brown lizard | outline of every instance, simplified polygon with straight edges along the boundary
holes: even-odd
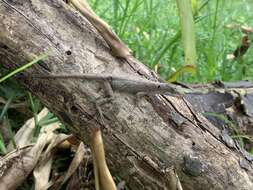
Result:
[[[153,94],[168,94],[172,96],[177,96],[177,97],[183,94],[183,88],[177,86],[170,83],[166,83],[156,82],[145,79],[132,79],[118,76],[101,74],[52,74],[48,75],[34,75],[31,77],[36,78],[41,78],[48,79],[52,78],[65,79],[76,79],[91,80],[103,83],[105,88],[105,90],[110,97],[113,97],[113,92],[115,91],[128,93],[137,95],[137,98],[144,95]]]

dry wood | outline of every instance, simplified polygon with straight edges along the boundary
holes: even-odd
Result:
[[[91,129],[95,127],[103,127],[103,136],[109,168],[124,180],[131,189],[168,189],[171,181],[169,172],[170,168],[174,168],[182,184],[184,190],[219,189],[229,189],[233,190],[242,189],[248,190],[253,189],[252,165],[238,152],[229,148],[222,143],[221,132],[207,121],[203,116],[193,110],[191,105],[184,99],[162,95],[150,96],[142,99],[138,108],[134,104],[134,96],[125,93],[115,92],[115,101],[102,106],[106,126],[101,121],[94,106],[94,100],[105,95],[100,89],[100,85],[94,82],[75,80],[58,80],[32,79],[27,76],[34,74],[63,73],[76,73],[107,74],[141,77],[155,81],[160,80],[155,74],[133,58],[127,62],[113,57],[104,41],[83,16],[60,0],[41,1],[37,0],[0,0],[0,62],[8,69],[14,69],[30,61],[34,56],[50,50],[51,56],[46,60],[24,72],[23,78],[18,81],[40,98],[42,102],[62,120],[69,128],[74,133],[86,143]],[[248,165],[247,170],[243,169],[239,164],[243,160]]]

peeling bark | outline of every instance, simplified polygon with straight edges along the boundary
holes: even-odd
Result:
[[[43,1],[35,0],[0,0],[0,62],[8,69],[14,69],[30,61],[37,55],[50,51],[50,57],[27,70],[17,80],[39,98],[74,134],[87,143],[89,134],[93,127],[102,127],[107,159],[110,169],[127,182],[128,186],[132,189],[168,189],[171,182],[169,172],[170,168],[174,168],[182,184],[184,190],[193,190],[210,189],[214,190],[225,189],[235,190],[240,189],[253,189],[252,174],[253,170],[251,163],[246,160],[241,153],[222,143],[221,132],[205,119],[200,113],[196,112],[187,100],[163,95],[147,96],[141,100],[139,108],[134,105],[134,96],[120,92],[115,93],[115,101],[101,106],[105,119],[105,125],[101,120],[94,106],[94,100],[103,97],[105,93],[101,89],[101,84],[89,81],[75,80],[63,80],[59,79],[51,80],[28,78],[32,74],[63,73],[100,73],[131,77],[141,77],[156,81],[161,79],[155,74],[138,61],[133,58],[127,62],[116,58],[111,55],[108,46],[84,17],[60,0],[47,0]],[[243,161],[248,166],[246,171],[239,165]]]

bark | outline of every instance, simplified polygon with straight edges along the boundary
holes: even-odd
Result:
[[[125,181],[131,189],[168,189],[171,182],[169,173],[171,168],[175,170],[185,190],[199,189],[253,189],[253,170],[250,162],[246,160],[240,152],[222,143],[221,132],[210,123],[199,113],[194,111],[189,102],[185,99],[161,95],[147,96],[141,100],[139,108],[134,105],[134,96],[123,93],[115,93],[115,100],[111,103],[103,104],[102,109],[105,120],[103,124],[94,106],[94,99],[103,97],[105,93],[101,89],[101,84],[90,81],[74,80],[59,80],[31,79],[28,75],[35,74],[60,73],[105,73],[130,77],[141,77],[156,81],[160,80],[156,74],[149,70],[142,64],[133,58],[127,62],[116,58],[112,56],[106,44],[96,31],[87,21],[84,17],[60,0],[0,0],[0,62],[8,69],[14,69],[32,60],[35,56],[50,50],[50,57],[25,71],[17,80],[39,98],[72,132],[86,143],[91,129],[95,127],[102,127],[107,159],[111,171]],[[240,164],[242,160],[247,167],[242,168]]]

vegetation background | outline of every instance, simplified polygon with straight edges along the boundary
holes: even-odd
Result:
[[[158,73],[167,78],[174,72],[184,64],[184,58],[180,34],[180,24],[177,5],[175,0],[112,0],[108,1],[98,0],[91,0],[90,4],[99,16],[108,22],[120,37],[134,52],[135,56],[152,69],[159,65]],[[197,8],[195,16],[195,24],[197,51],[198,56],[197,67],[197,75],[183,75],[179,80],[186,82],[198,82],[196,83],[209,82],[215,80],[233,81],[235,80],[252,79],[253,75],[253,59],[251,56],[253,49],[249,50],[243,61],[231,61],[226,59],[227,54],[232,53],[240,43],[243,34],[238,26],[232,29],[225,27],[228,25],[242,25],[253,26],[253,0],[202,0],[198,1],[192,0],[197,4]]]
[[[96,13],[110,25],[119,36],[134,52],[134,56],[144,63],[150,68],[157,71],[161,76],[167,79],[176,71],[184,65],[184,54],[180,32],[180,22],[176,0],[90,0],[89,3]],[[195,14],[194,18],[195,22],[197,57],[197,72],[195,76],[189,73],[184,73],[176,79],[183,82],[200,83],[211,82],[215,80],[229,81],[244,80],[253,80],[253,48],[249,48],[247,54],[241,59],[231,61],[226,58],[228,54],[232,53],[240,45],[243,34],[238,26],[249,26],[253,27],[253,0],[191,0],[197,5],[193,7]],[[11,79],[0,83],[0,126],[3,122],[7,123],[9,134],[12,141],[14,134],[24,123],[29,118],[33,116],[36,118],[37,113],[41,110],[42,106],[39,101],[21,87],[13,80]],[[0,133],[0,151],[3,155],[6,150],[3,138]],[[0,77],[9,72],[2,68],[0,62]],[[48,121],[54,121],[57,119],[50,116]],[[234,27],[228,29],[228,25],[233,25]]]

